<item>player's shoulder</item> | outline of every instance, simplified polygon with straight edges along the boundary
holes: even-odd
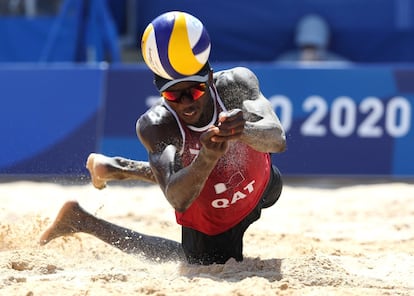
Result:
[[[143,114],[139,117],[136,123],[136,131],[138,136],[143,143],[153,142],[153,140],[160,141],[165,140],[166,131],[169,131],[170,135],[176,130],[178,131],[176,122],[173,116],[170,111],[161,104],[158,104],[153,106],[149,109]]]
[[[160,127],[163,128],[166,126],[170,125],[175,122],[175,120],[171,112],[162,104],[156,104],[150,108],[143,114],[138,118],[137,123],[137,129],[145,130],[149,128],[151,129]]]
[[[217,87],[241,87],[258,88],[258,81],[257,77],[252,70],[246,67],[236,67],[216,72],[214,76],[215,83]]]
[[[254,100],[258,97],[260,93],[258,80],[255,74],[249,69],[245,67],[236,67],[234,68],[217,72],[214,77],[214,82],[218,93],[223,102],[228,109],[242,108],[244,101],[249,100]]]

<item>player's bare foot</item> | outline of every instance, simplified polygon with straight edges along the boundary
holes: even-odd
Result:
[[[81,214],[83,210],[79,206],[78,202],[74,201],[70,201],[65,203],[59,212],[55,220],[51,226],[43,233],[40,239],[40,245],[45,245],[50,241],[58,237],[67,235],[72,234],[79,231],[77,228],[81,221]]]
[[[107,173],[107,170],[105,160],[106,157],[104,155],[93,153],[91,153],[88,157],[86,164],[86,167],[89,171],[91,178],[92,183],[96,189],[102,189],[106,187],[106,184],[108,179],[105,177]]]

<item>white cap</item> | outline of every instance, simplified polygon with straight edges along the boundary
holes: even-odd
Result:
[[[154,83],[160,92],[164,91],[168,88],[178,83],[187,81],[202,82],[208,82],[211,69],[209,62],[207,62],[200,71],[193,75],[187,76],[180,78],[172,80],[167,79],[162,77],[157,74],[154,73]]]

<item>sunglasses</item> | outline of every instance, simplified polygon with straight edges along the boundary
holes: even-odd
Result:
[[[194,101],[198,100],[200,97],[204,95],[207,89],[207,83],[201,83],[186,89],[178,91],[165,91],[161,92],[161,96],[165,98],[167,100],[173,102],[179,102],[184,95],[191,96]]]

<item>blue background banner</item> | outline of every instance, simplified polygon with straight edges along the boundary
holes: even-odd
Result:
[[[273,155],[273,160],[285,175],[334,175],[410,177],[414,176],[414,133],[413,129],[414,79],[414,67],[410,65],[398,65],[330,67],[316,67],[278,66],[253,63],[245,65],[254,71],[260,80],[262,92],[272,103],[286,130],[289,149],[285,153]],[[61,174],[78,175],[86,173],[84,166],[88,153],[98,152],[113,156],[121,156],[141,160],[147,160],[147,153],[137,138],[135,131],[135,122],[159,96],[152,82],[153,76],[144,65],[84,66],[4,66],[0,68],[1,88],[0,131],[3,138],[0,148],[0,174]],[[213,64],[215,71],[230,67],[236,64]]]
[[[113,66],[108,72],[108,80],[106,93],[107,95],[105,112],[104,133],[101,143],[101,149],[104,154],[115,155],[119,155],[135,159],[147,159],[147,154],[137,137],[135,127],[136,121],[140,115],[142,115],[150,104],[146,101],[157,95],[153,80],[153,76],[144,65],[140,66]]]
[[[0,96],[1,100],[0,117],[0,133],[2,137],[0,152],[0,174],[80,174],[84,172],[84,163],[89,153],[97,149],[97,144],[102,128],[104,100],[103,93],[106,72],[100,68],[71,66],[65,67],[53,67],[1,66],[0,71]]]
[[[414,151],[414,140],[412,106],[414,99],[413,87],[407,81],[414,81],[414,70],[381,66],[371,67],[351,67],[343,69],[271,69],[267,67],[252,67],[260,79],[263,92],[271,100],[287,131],[288,151],[283,154],[274,156],[274,161],[280,165],[284,172],[289,174],[344,175],[412,175],[414,171],[414,158],[410,151]]]

